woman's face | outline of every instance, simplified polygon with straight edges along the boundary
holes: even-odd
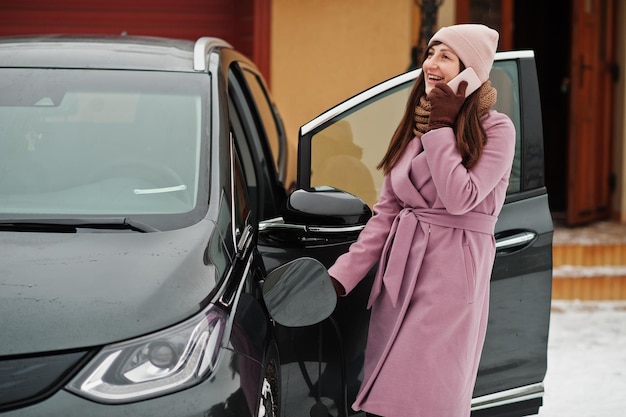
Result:
[[[445,44],[441,43],[433,45],[428,49],[427,56],[422,66],[424,77],[426,94],[429,94],[432,89],[438,83],[447,83],[460,73],[461,61],[452,49]]]

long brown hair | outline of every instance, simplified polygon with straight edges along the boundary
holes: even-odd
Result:
[[[478,161],[482,153],[486,138],[486,134],[480,122],[478,111],[480,96],[478,92],[480,88],[466,99],[460,110],[453,128],[456,138],[457,147],[462,157],[462,163],[467,169],[471,169]],[[415,109],[425,92],[424,72],[422,72],[418,77],[410,93],[404,114],[393,135],[386,153],[376,169],[382,169],[385,174],[389,173],[395,165],[414,136],[413,129],[415,125]],[[424,56],[423,63],[428,53],[428,49]],[[464,69],[462,62],[460,71]]]

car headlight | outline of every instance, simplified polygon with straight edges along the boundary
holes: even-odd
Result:
[[[223,310],[212,305],[200,314],[178,325],[159,332],[121,343],[105,346],[66,387],[70,391],[99,402],[112,403],[124,403],[136,401],[183,389],[196,384],[207,378],[217,365],[228,316]]]

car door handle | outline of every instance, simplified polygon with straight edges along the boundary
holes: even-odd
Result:
[[[500,238],[497,238],[496,243],[496,250],[499,251],[506,250],[510,250],[514,248],[519,248],[527,245],[534,240],[537,235],[535,232],[525,231]]]

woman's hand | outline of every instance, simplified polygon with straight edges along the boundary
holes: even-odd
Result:
[[[467,81],[463,81],[459,84],[458,91],[455,93],[446,83],[439,83],[435,85],[427,97],[431,104],[431,110],[429,118],[428,130],[436,129],[442,127],[452,127],[456,120],[461,107],[465,100],[465,92],[468,84]]]

